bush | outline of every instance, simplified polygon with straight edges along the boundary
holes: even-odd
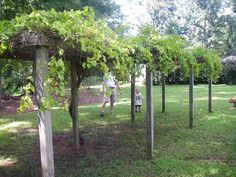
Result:
[[[228,84],[236,84],[236,56],[231,56],[227,57],[223,59],[222,60],[223,72],[221,73],[223,73],[220,79],[223,83]]]
[[[81,84],[82,87],[85,88],[90,88],[90,86],[97,85],[99,85],[101,82],[101,78],[96,76],[91,76],[84,78]]]
[[[27,83],[27,78],[32,75],[32,62],[21,61],[17,61],[7,60],[9,61],[4,61],[6,62],[3,68],[1,68],[2,76],[2,90],[4,95],[8,95],[8,96],[16,94],[22,94],[23,92],[23,88]]]

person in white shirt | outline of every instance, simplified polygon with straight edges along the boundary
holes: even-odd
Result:
[[[103,98],[101,109],[100,116],[102,117],[104,116],[105,106],[106,108],[106,103],[109,103],[110,101],[110,113],[112,116],[112,113],[114,102],[116,102],[117,97],[116,96],[116,88],[118,88],[121,94],[122,94],[121,90],[119,86],[119,84],[111,74],[110,72],[107,77],[104,77],[102,83],[100,91],[100,93],[104,93]]]
[[[135,111],[137,112],[141,112],[141,110],[142,102],[144,98],[141,92],[140,93],[140,89],[137,88],[135,92]]]

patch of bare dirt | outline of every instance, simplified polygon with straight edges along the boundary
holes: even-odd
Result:
[[[0,115],[7,115],[5,116],[10,115],[16,115],[17,113],[17,109],[18,109],[20,104],[21,96],[16,96],[14,97],[3,97],[2,104],[2,109],[0,109]],[[33,102],[33,107],[28,110],[25,112],[29,112],[36,111],[37,109],[37,107],[36,102],[37,104],[36,98],[33,94],[31,97],[31,98]]]
[[[65,133],[58,133],[53,135],[53,143],[54,153],[55,157],[62,157],[60,156],[66,157],[64,156],[69,157],[71,158],[76,157],[76,151],[75,147],[73,143],[73,136],[71,132],[67,132]],[[90,142],[86,142],[86,138],[83,146],[80,145],[80,148],[78,156],[83,156],[87,154],[88,153],[95,153],[107,148],[111,146],[110,145],[105,143],[98,139],[95,139]]]
[[[88,89],[84,89],[80,91],[79,96],[79,105],[87,105],[96,103],[100,103],[102,101],[102,97],[100,93],[96,90],[91,88],[86,88]]]
[[[15,115],[17,114],[17,110],[20,104],[21,96],[12,97],[8,97],[4,96],[2,102],[2,109],[0,109],[0,115],[6,116],[11,115]],[[102,97],[98,91],[94,89],[88,88],[89,89],[84,89],[80,90],[79,95],[79,105],[87,105],[96,103],[100,103],[102,99]],[[31,96],[33,102],[33,106],[28,110],[25,112],[31,112],[36,111],[38,110],[37,105],[36,96],[34,95]]]

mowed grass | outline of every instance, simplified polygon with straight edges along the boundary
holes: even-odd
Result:
[[[102,120],[99,116],[100,104],[79,107],[80,128],[85,139],[85,150],[76,157],[73,158],[65,155],[55,155],[55,177],[101,176],[104,177],[112,176],[129,177],[173,177],[208,177],[212,176],[223,177],[227,176],[232,177],[236,176],[236,110],[228,103],[228,99],[232,97],[236,97],[236,86],[214,85],[213,90],[213,113],[208,113],[207,103],[208,91],[207,85],[198,85],[194,87],[195,95],[195,106],[194,129],[188,129],[188,85],[181,86],[167,86],[166,91],[166,112],[161,114],[161,88],[154,85],[154,135],[154,155],[152,160],[147,160],[146,147],[146,125],[145,102],[142,109],[142,113],[137,114],[135,127],[130,126],[130,87],[123,88],[123,95],[119,96],[119,100],[115,106],[112,117],[109,112],[107,107],[105,116]],[[38,145],[38,135],[35,130],[37,127],[37,113],[30,113],[21,115],[9,117],[0,117],[0,177],[34,177],[41,176],[41,172]],[[53,135],[62,134],[71,131],[71,120],[68,113],[60,110],[52,110]],[[145,98],[145,87],[141,87],[141,90]]]

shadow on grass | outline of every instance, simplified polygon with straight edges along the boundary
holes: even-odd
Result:
[[[68,113],[60,111],[53,111],[52,115],[55,157],[55,169],[57,177],[98,176],[207,176],[235,176],[236,172],[235,166],[236,156],[236,141],[235,137],[236,129],[236,123],[235,110],[230,110],[228,103],[216,99],[213,105],[215,111],[211,114],[207,113],[206,100],[199,99],[196,103],[195,110],[194,129],[188,129],[188,108],[186,99],[180,99],[179,103],[174,101],[175,97],[173,93],[169,100],[166,113],[160,113],[160,100],[155,100],[155,135],[154,158],[150,162],[146,158],[146,132],[145,105],[143,108],[143,112],[137,116],[137,127],[133,129],[130,125],[130,116],[129,105],[126,105],[129,99],[123,99],[121,104],[116,105],[112,117],[106,112],[105,116],[101,119],[99,116],[100,105],[96,105],[79,108],[80,116],[80,128],[85,139],[85,145],[78,156],[74,157],[72,144],[71,125],[71,120]],[[38,135],[31,132],[11,131],[4,130],[0,134],[0,161],[5,159],[5,166],[0,164],[0,176],[15,176],[20,177],[41,176],[41,174],[38,145]],[[18,120],[19,116],[13,120],[9,119],[3,121],[0,119],[0,125],[12,125],[11,122]],[[37,120],[32,121],[30,117],[21,121],[26,121],[33,122],[31,128],[37,126]],[[199,98],[205,97],[205,95],[198,95]]]

